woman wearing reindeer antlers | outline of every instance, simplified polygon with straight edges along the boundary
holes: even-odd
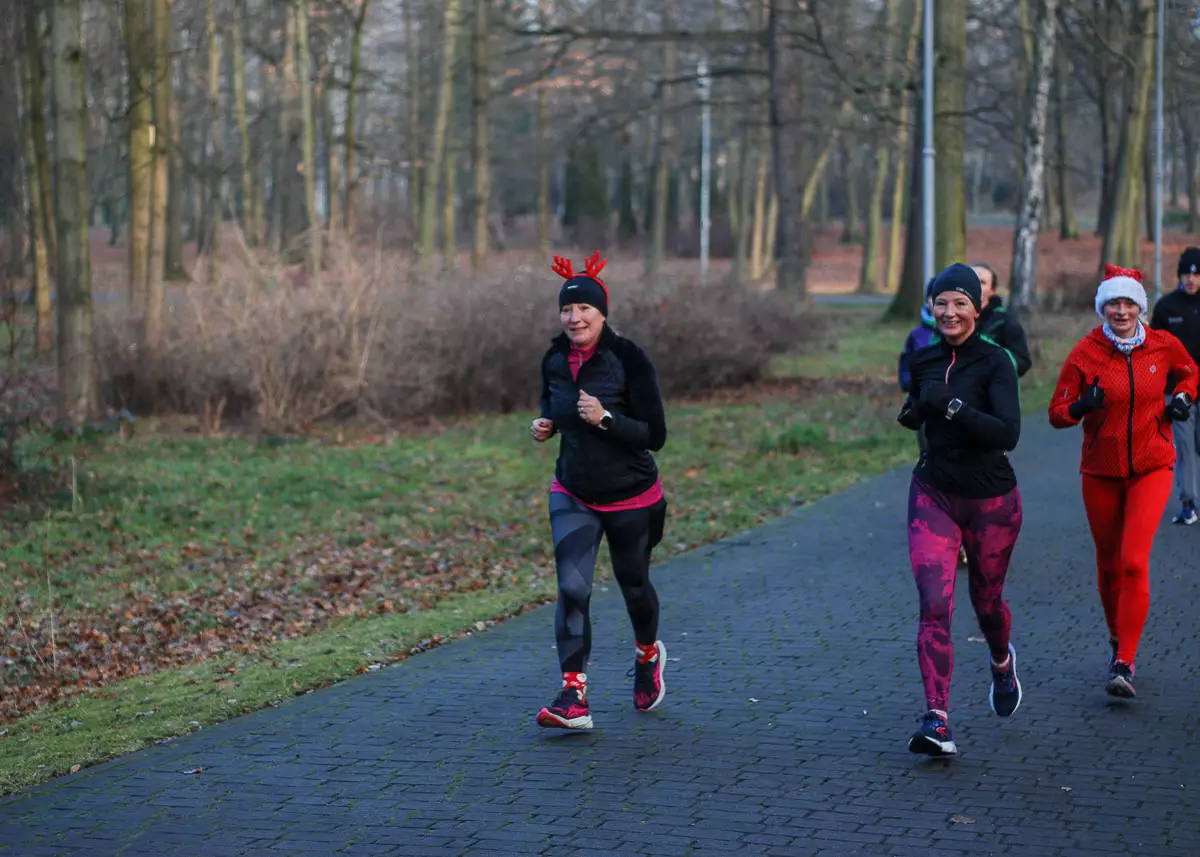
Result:
[[[1081,465],[1083,501],[1096,549],[1098,586],[1107,626],[1111,652],[1106,689],[1110,695],[1134,698],[1134,661],[1149,608],[1149,562],[1153,540],[1170,495],[1175,454],[1170,423],[1187,418],[1197,393],[1197,367],[1181,342],[1171,334],[1147,327],[1141,320],[1148,308],[1140,271],[1107,265],[1093,304],[1103,322],[1076,344],[1062,367],[1047,416],[1056,429],[1084,424]],[[1167,400],[1168,377],[1175,381],[1173,397]]]
[[[649,578],[650,556],[663,534],[666,506],[653,452],[662,448],[666,439],[665,415],[654,366],[640,348],[607,326],[609,291],[598,277],[605,264],[598,251],[586,261],[585,272],[575,275],[571,261],[555,256],[552,270],[565,279],[559,293],[561,333],[542,359],[541,416],[531,423],[530,434],[537,443],[561,435],[555,477],[550,488],[549,513],[556,560],[558,591],[555,630],[563,687],[556,700],[536,715],[539,726],[589,730],[593,725],[588,705],[587,664],[591,646],[590,602],[594,569],[601,538],[607,538],[614,574],[623,594],[636,640],[633,695],[635,709],[643,713],[658,707],[665,695],[665,648],[658,638],[659,601]]]

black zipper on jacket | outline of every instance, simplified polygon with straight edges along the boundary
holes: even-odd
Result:
[[[1131,479],[1134,474],[1132,445],[1133,447],[1133,432],[1135,389],[1134,390],[1135,378],[1132,363],[1132,353],[1125,355],[1127,363],[1129,379],[1129,404],[1128,427],[1127,441],[1128,459],[1128,475]]]

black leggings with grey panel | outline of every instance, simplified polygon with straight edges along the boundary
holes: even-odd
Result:
[[[623,594],[637,642],[652,646],[658,635],[659,605],[657,594],[649,579],[651,551],[662,538],[666,509],[665,499],[648,508],[613,512],[596,512],[567,494],[552,492],[549,501],[549,511],[555,554],[559,595],[556,609],[555,633],[562,672],[586,672],[591,646],[591,626],[589,610],[595,564],[602,536],[607,538],[614,574]]]

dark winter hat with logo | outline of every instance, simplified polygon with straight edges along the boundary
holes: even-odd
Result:
[[[1200,273],[1200,247],[1192,247],[1185,248],[1179,259],[1177,274],[1180,276],[1190,273]]]
[[[569,258],[554,256],[554,264],[551,269],[563,277],[565,281],[560,289],[559,298],[560,309],[566,305],[576,303],[592,305],[606,318],[609,313],[607,288],[598,276],[606,263],[606,259],[601,258],[598,250],[585,261],[585,272],[576,275],[573,269],[573,264]]]
[[[978,275],[973,268],[965,264],[956,262],[947,267],[934,278],[929,290],[929,294],[935,301],[940,294],[950,291],[958,292],[968,297],[977,311],[981,311],[982,297],[982,286]]]

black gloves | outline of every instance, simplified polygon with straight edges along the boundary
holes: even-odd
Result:
[[[1168,420],[1173,421],[1186,421],[1194,404],[1190,396],[1184,392],[1180,392],[1175,395],[1167,405],[1165,410]]]
[[[945,416],[950,401],[953,395],[948,385],[941,382],[934,382],[922,386],[919,395],[919,406],[922,412],[926,417]]]
[[[1084,389],[1078,400],[1068,407],[1068,412],[1073,420],[1079,420],[1086,414],[1104,406],[1104,391],[1099,385],[1099,379],[1097,375],[1089,387]]]

